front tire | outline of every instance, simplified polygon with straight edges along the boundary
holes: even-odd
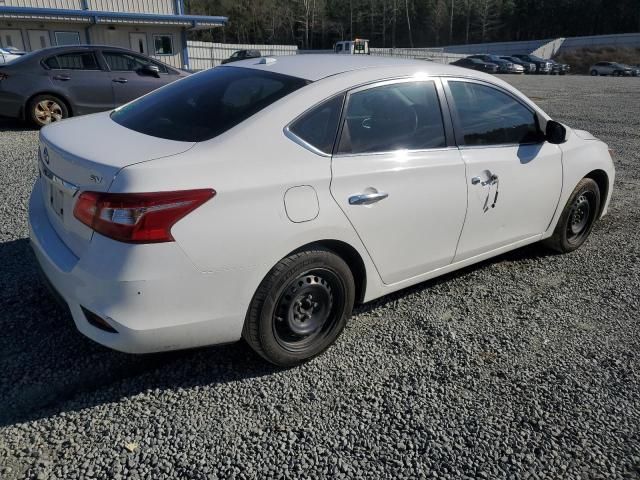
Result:
[[[598,71],[594,69],[595,70],[591,70],[590,74],[592,75],[590,76],[598,76]]]
[[[561,253],[567,253],[578,249],[589,237],[600,210],[601,197],[599,188],[595,181],[589,178],[583,178],[578,184],[572,193],[558,221],[553,236],[543,241],[547,246]]]
[[[35,96],[28,104],[28,118],[36,127],[43,127],[51,123],[60,121],[69,117],[69,111],[65,102],[56,96],[48,94]]]
[[[319,248],[295,253],[281,260],[269,273],[260,285],[252,300],[243,329],[243,337],[256,352],[268,361],[281,367],[291,367],[302,363],[325,351],[339,336],[352,312],[355,296],[355,286],[352,272],[344,260],[330,251]]]

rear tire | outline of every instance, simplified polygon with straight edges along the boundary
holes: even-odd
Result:
[[[600,204],[601,200],[599,188],[595,181],[589,178],[583,178],[578,184],[572,193],[557,223],[553,236],[543,241],[546,246],[561,253],[567,253],[578,249],[589,237],[600,210]]]
[[[591,70],[590,74],[592,75],[590,76],[598,76],[598,74],[597,70],[593,69],[595,70]]]
[[[330,251],[319,248],[293,254],[280,261],[269,273],[260,285],[251,302],[243,330],[243,337],[254,350],[269,362],[282,367],[292,367],[311,359],[326,350],[339,336],[352,312],[355,296],[355,286],[352,272],[344,260]]]
[[[42,127],[52,123],[57,122],[69,117],[69,110],[66,104],[63,100],[56,96],[48,94],[44,94],[35,96],[30,102],[27,107],[27,118],[33,124],[38,127]]]

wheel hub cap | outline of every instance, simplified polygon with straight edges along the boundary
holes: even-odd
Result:
[[[43,100],[36,105],[35,110],[35,115],[38,121],[43,124],[47,124],[58,121],[62,120],[63,116],[62,108],[59,104],[54,101],[50,100]]]
[[[575,202],[570,215],[569,224],[569,230],[571,234],[576,235],[580,234],[584,230],[588,223],[590,211],[590,204],[587,198],[582,194]]]

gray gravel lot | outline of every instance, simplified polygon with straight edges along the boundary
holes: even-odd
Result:
[[[597,225],[590,240],[581,250],[565,256],[553,255],[534,245],[361,307],[338,342],[328,353],[298,369],[280,370],[263,363],[245,344],[141,357],[112,352],[82,337],[41,286],[27,238],[26,204],[35,173],[36,132],[5,122],[0,124],[0,479],[317,478],[321,477],[392,478],[640,478],[640,368],[639,353],[640,279],[640,78],[507,77],[557,119],[590,131],[614,147],[618,177],[610,214]]]

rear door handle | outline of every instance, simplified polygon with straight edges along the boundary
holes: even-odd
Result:
[[[387,198],[389,193],[381,192],[377,192],[375,193],[361,194],[357,194],[349,197],[349,205],[369,205],[377,202]]]
[[[67,75],[55,75],[53,78],[53,79],[62,81],[66,81],[71,80],[71,77]]]
[[[112,80],[114,81],[112,82],[121,83],[123,84],[128,82],[128,80],[124,78],[116,78]]]
[[[495,174],[490,174],[489,178],[485,181],[482,181],[481,177],[479,176],[473,177],[470,182],[474,185],[480,184],[483,186],[491,185],[497,182],[498,178],[499,177]]]

